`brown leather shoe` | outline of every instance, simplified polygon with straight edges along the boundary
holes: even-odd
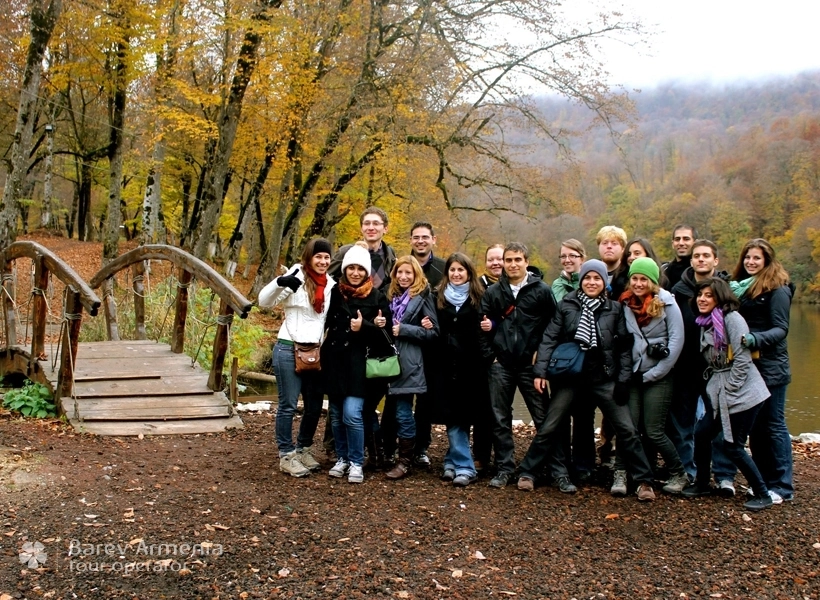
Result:
[[[396,463],[394,467],[390,470],[385,473],[386,478],[394,480],[400,479],[405,477],[408,473],[410,469],[410,462],[400,458]]]
[[[523,476],[519,478],[517,486],[519,490],[524,491],[530,492],[534,490],[534,482],[531,478]]]
[[[641,483],[638,488],[637,493],[637,497],[639,501],[646,502],[654,501],[656,497],[651,484],[647,483]]]

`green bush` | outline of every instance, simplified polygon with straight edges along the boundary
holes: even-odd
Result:
[[[45,418],[52,418],[56,416],[56,407],[51,399],[51,394],[48,388],[42,384],[26,380],[24,387],[9,390],[4,393],[3,406],[12,411],[21,413],[24,417]]]

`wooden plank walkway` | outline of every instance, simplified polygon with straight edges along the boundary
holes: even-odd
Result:
[[[224,392],[212,392],[207,386],[209,373],[191,361],[189,357],[171,352],[169,345],[146,341],[90,342],[80,344],[75,369],[74,396],[61,398],[61,408],[77,431],[105,435],[174,434],[211,433],[244,426]],[[58,372],[50,369],[51,359],[46,374],[56,390]],[[59,365],[59,356],[54,362]]]

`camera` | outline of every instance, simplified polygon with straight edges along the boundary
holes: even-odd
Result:
[[[652,358],[658,359],[660,360],[668,357],[670,353],[669,349],[664,343],[660,342],[659,343],[649,344],[647,350],[647,355]]]

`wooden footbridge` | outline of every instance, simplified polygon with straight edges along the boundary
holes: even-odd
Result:
[[[3,340],[0,344],[0,374],[19,373],[48,386],[53,392],[57,408],[78,431],[104,435],[170,434],[215,432],[243,426],[223,385],[223,370],[233,316],[247,317],[252,304],[209,265],[178,248],[164,245],[143,245],[106,264],[87,284],[67,263],[41,245],[27,240],[13,243],[0,252],[2,283]],[[179,270],[170,345],[146,340],[144,292],[145,261],[170,261]],[[188,286],[194,280],[212,290],[220,300],[213,349],[212,368],[207,372],[183,353],[188,306]],[[129,268],[133,290],[136,340],[121,341],[113,295],[113,277]],[[22,258],[32,259],[34,273],[31,288],[31,312],[21,336],[13,262]],[[64,290],[59,330],[50,333],[57,338],[49,355],[46,347],[48,304],[45,291],[51,279],[57,279]],[[84,313],[95,319],[102,306],[106,323],[107,341],[79,343]],[[102,288],[103,300],[93,291]]]

